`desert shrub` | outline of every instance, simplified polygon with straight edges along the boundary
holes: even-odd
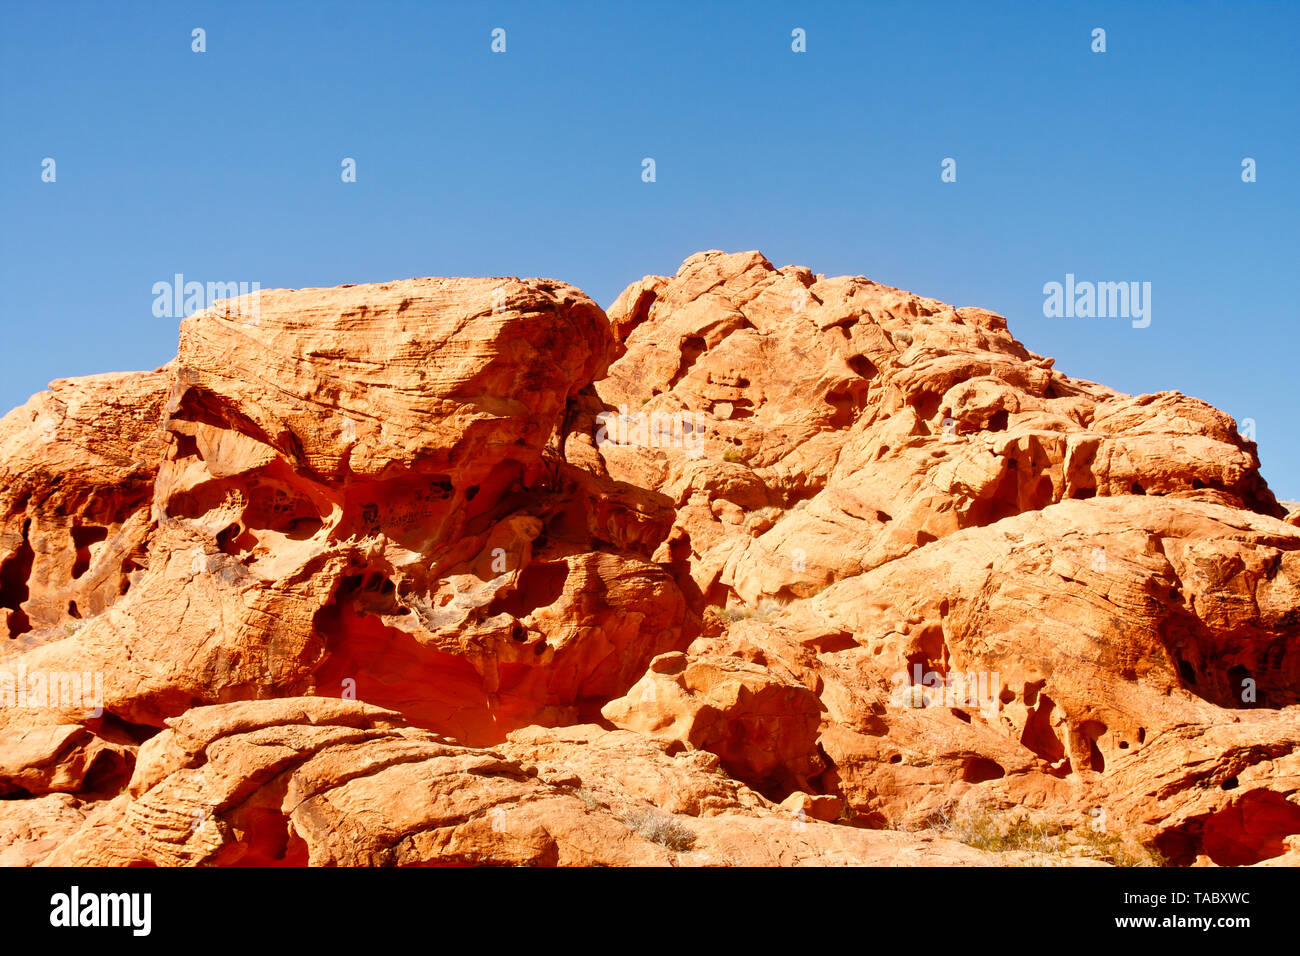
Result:
[[[654,808],[644,808],[628,815],[623,822],[641,837],[676,851],[687,851],[694,845],[696,838],[694,832],[676,821],[673,816]]]
[[[1109,862],[1117,866],[1165,866],[1166,862],[1160,853],[1120,834],[1099,832],[1088,826],[1070,829],[1053,822],[1036,822],[1021,814],[1014,815],[992,812],[984,808],[957,810],[948,803],[931,814],[926,821],[926,827],[977,849],[993,852],[1020,851],[1061,857],[1084,856]]]
[[[1083,851],[1085,855],[1108,862],[1121,867],[1159,867],[1167,865],[1167,861],[1159,851],[1114,832],[1098,832],[1088,826],[1076,832],[1081,835]]]
[[[996,852],[1021,851],[1050,854],[1063,852],[1064,847],[1063,840],[1064,828],[1052,823],[1037,823],[1024,816],[1014,816],[1009,821],[997,814],[977,813],[958,820],[956,835],[960,841],[976,848]]]
[[[785,608],[785,604],[775,599],[765,598],[759,601],[757,605],[726,608],[721,606],[714,606],[718,613],[729,622],[744,620],[754,620],[765,621]]]
[[[65,623],[64,629],[66,637],[72,637],[85,627],[90,621],[90,619],[82,619],[80,620],[73,620]]]

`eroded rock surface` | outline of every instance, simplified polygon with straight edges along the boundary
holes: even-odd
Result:
[[[1013,339],[1002,316],[915,296],[859,277],[830,278],[747,254],[704,253],[631,285],[605,314],[578,289],[547,279],[423,279],[331,289],[265,291],[186,318],[176,360],[158,371],[59,381],[0,422],[0,862],[19,864],[813,864],[1087,862],[1096,852],[991,854],[954,841],[953,818],[1028,819],[1071,835],[1121,834],[1173,864],[1270,865],[1294,863],[1300,822],[1300,528],[1259,477],[1257,449],[1220,410],[1175,392],[1133,397],[1065,375]]]

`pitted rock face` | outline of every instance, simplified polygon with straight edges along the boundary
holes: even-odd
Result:
[[[76,628],[117,601],[146,563],[145,550],[154,480],[167,442],[160,415],[170,380],[166,370],[61,380],[0,420],[0,638],[0,659]]]
[[[574,480],[560,462],[542,460],[547,441],[558,440],[570,405],[605,366],[613,344],[603,313],[580,292],[559,282],[504,280],[421,280],[329,290],[272,291],[195,315],[182,325],[180,355],[165,377],[167,405],[151,405],[158,442],[148,463],[153,524],[134,591],[77,630],[75,640],[46,645],[38,662],[43,669],[103,672],[108,713],[132,726],[154,727],[195,704],[307,693],[348,696],[400,709],[421,725],[480,743],[500,741],[510,729],[535,721],[571,722],[627,688],[656,653],[682,645],[686,606],[672,575],[648,559],[670,522],[649,525],[653,539],[630,551],[624,538],[578,519],[608,482]],[[21,613],[36,613],[45,605],[29,598]]]
[[[14,673],[98,678],[102,701],[59,696],[0,708],[0,824],[12,863],[933,863],[1032,862],[960,846],[956,814],[1007,821],[1020,813],[1069,832],[1057,861],[1090,862],[1099,819],[1177,864],[1293,863],[1300,834],[1300,531],[1260,478],[1255,448],[1217,408],[1174,392],[1132,397],[1065,375],[1015,340],[1001,315],[926,299],[859,277],[830,278],[748,253],[707,252],[630,285],[605,314],[576,288],[546,279],[423,279],[331,289],[262,291],[185,319],[177,359],[161,371],[60,381],[0,423],[0,697],[17,686]],[[871,828],[932,829],[923,839]]]
[[[804,598],[837,580],[867,571],[962,528],[981,526],[1065,500],[1143,494],[1209,501],[1282,518],[1282,512],[1259,475],[1254,444],[1238,435],[1232,418],[1204,403],[1172,392],[1133,398],[1064,375],[1011,337],[1004,318],[983,310],[953,307],[856,277],[827,278],[797,267],[775,268],[760,255],[709,252],[688,259],[674,278],[649,277],[629,288],[610,309],[613,326],[622,334],[622,353],[597,388],[604,401],[646,415],[705,415],[703,448],[603,445],[605,463],[613,477],[662,489],[678,503],[678,524],[693,544],[692,574],[700,590],[722,601],[731,593],[752,604],[765,597]]]

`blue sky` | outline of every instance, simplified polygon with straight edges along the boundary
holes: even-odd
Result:
[[[1176,388],[1255,422],[1265,475],[1280,497],[1300,499],[1300,397],[1292,384],[1296,361],[1300,200],[1299,70],[1294,50],[1300,3],[382,3],[5,3],[0,9],[0,402],[7,410],[57,377],[160,366],[175,354],[177,319],[153,317],[153,283],[173,277],[299,288],[426,275],[547,275],[578,284],[603,306],[644,273],[669,273],[698,249],[761,250],[777,264],[798,263],[827,274],[855,273],[950,302],[1003,312],[1017,337],[1067,372],[1134,393]],[[1139,330],[1123,319],[1044,318],[1042,286],[1070,273],[1083,280],[1151,282],[1152,325]],[[957,182],[940,182],[940,161],[957,160]],[[357,182],[340,181],[342,158],[357,160]],[[494,27],[506,29],[506,54],[489,50]],[[207,53],[191,52],[193,28],[206,29]],[[655,158],[657,182],[641,182],[642,158]],[[1241,182],[1242,158],[1256,160],[1257,182]],[[791,52],[793,28],[806,30],[807,53]],[[56,159],[57,182],[41,182],[43,158]],[[1106,29],[1106,53],[1091,52],[1093,28]]]

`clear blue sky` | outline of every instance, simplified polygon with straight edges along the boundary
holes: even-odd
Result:
[[[779,265],[795,262],[827,274],[857,273],[959,305],[980,305],[1006,314],[1017,337],[1068,372],[1135,393],[1175,387],[1256,422],[1264,473],[1281,498],[1300,498],[1300,398],[1295,387],[1300,191],[1299,3],[480,3],[1,3],[0,12],[0,404],[7,410],[57,377],[159,366],[175,354],[177,320],[152,316],[153,284],[178,272],[193,280],[260,282],[263,288],[318,286],[425,275],[544,275],[576,283],[603,305],[643,273],[669,273],[699,249],[760,250]],[[1069,273],[1081,279],[1152,282],[1152,326],[1136,330],[1124,319],[1045,319],[1042,286]],[[357,183],[340,182],[342,158],[357,159]],[[492,28],[506,28],[507,53],[490,52]],[[957,183],[939,181],[944,157],[957,159]],[[641,182],[642,157],[657,160],[657,183]],[[1258,182],[1241,182],[1242,157],[1256,159]],[[191,53],[192,28],[206,29],[207,53]],[[1093,27],[1106,29],[1107,53],[1090,51]],[[793,28],[807,30],[807,53],[790,51]],[[57,182],[41,182],[43,158],[57,160]]]

